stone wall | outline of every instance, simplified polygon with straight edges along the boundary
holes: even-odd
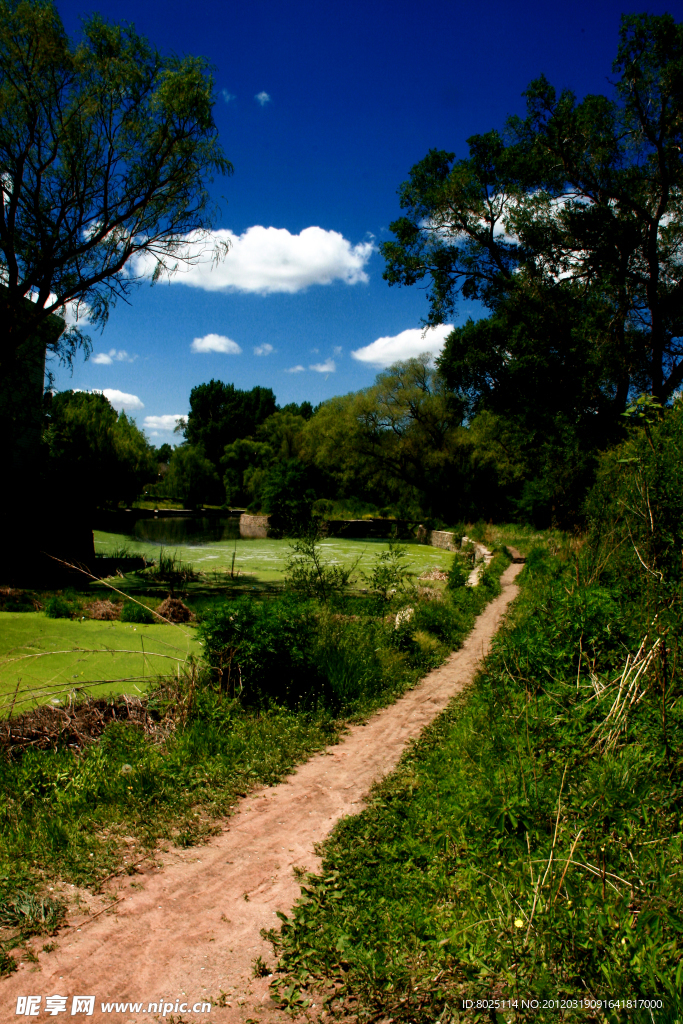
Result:
[[[258,515],[241,514],[239,522],[240,538],[267,538],[271,533],[270,516],[266,515]]]
[[[429,542],[432,546],[455,552],[458,548],[455,542],[455,533],[447,531],[431,531],[429,537]]]

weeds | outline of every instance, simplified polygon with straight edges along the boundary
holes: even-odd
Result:
[[[7,896],[39,888],[47,876],[94,887],[167,841],[186,847],[203,841],[215,830],[215,820],[256,783],[274,784],[314,751],[334,742],[346,719],[384,704],[407,688],[462,641],[490,594],[482,589],[468,589],[442,602],[417,602],[398,644],[393,622],[406,599],[397,597],[390,620],[374,613],[374,602],[353,595],[322,603],[288,595],[272,600],[236,599],[205,615],[200,628],[206,658],[201,666],[190,666],[134,703],[136,708],[120,707],[121,714],[134,713],[135,721],[111,721],[120,704],[102,701],[89,713],[78,708],[40,709],[50,722],[25,722],[28,742],[0,758],[0,779],[4,800],[0,816],[0,873]],[[47,731],[44,750],[28,734],[33,729]],[[129,848],[123,838],[132,836],[137,842]],[[503,558],[492,571],[500,571],[507,563]],[[14,741],[14,719],[7,735]],[[92,741],[83,738],[92,726]]]
[[[296,984],[318,990],[341,978],[338,997],[356,996],[362,1014],[414,1022],[459,1020],[460,1000],[516,999],[504,1019],[570,1019],[574,1000],[586,1021],[681,1020],[683,981],[683,804],[681,630],[683,603],[683,416],[679,409],[606,458],[601,481],[591,499],[591,529],[586,543],[562,542],[530,550],[523,576],[525,587],[508,626],[498,634],[484,668],[468,694],[452,704],[404,757],[397,771],[376,789],[366,812],[341,822],[324,849],[323,874],[308,878],[293,914],[272,937],[280,956],[279,992]],[[602,1007],[595,1001],[615,998],[625,992],[636,1007]],[[496,586],[494,563],[483,571],[480,586],[490,593]],[[567,1008],[543,1009],[542,1000],[567,1000]],[[542,1003],[538,1009],[523,1008],[530,996]],[[662,1011],[649,1011],[649,1000],[660,1000]],[[420,616],[434,614],[435,603],[420,609]],[[470,589],[457,588],[452,601]]]

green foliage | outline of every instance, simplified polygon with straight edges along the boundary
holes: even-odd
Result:
[[[159,621],[148,607],[140,603],[129,600],[125,600],[121,609],[120,621],[125,622],[133,623],[152,624]]]
[[[315,705],[319,683],[308,654],[315,621],[310,610],[287,601],[259,603],[244,597],[206,614],[198,629],[199,636],[206,649],[206,659],[211,668],[220,692],[239,697],[246,705],[267,706],[271,704],[298,706],[301,702]]]
[[[197,579],[199,574],[193,569],[191,565],[183,562],[176,551],[171,554],[161,546],[156,562],[144,571],[144,577],[154,582],[167,584],[172,595],[178,589],[183,589],[189,583]]]
[[[47,617],[55,619],[64,618],[72,618],[77,609],[73,602],[58,594],[48,599],[45,606],[45,613]]]
[[[309,529],[306,533],[292,542],[284,576],[287,587],[308,597],[314,597],[326,602],[332,595],[342,593],[349,583],[358,564],[359,558],[350,566],[339,565],[325,560],[315,529]]]
[[[53,932],[64,916],[66,908],[64,901],[47,897],[38,897],[32,893],[19,890],[0,901],[0,926],[18,929],[20,936],[24,939],[36,934],[41,934]]]
[[[429,358],[425,356],[396,364],[378,375],[374,385],[356,393],[331,399],[320,406],[303,431],[302,457],[313,464],[342,497],[353,497],[372,502],[379,508],[391,504],[405,518],[415,518],[422,514],[439,515],[451,514],[451,506],[459,501],[460,490],[467,487],[467,454],[465,433],[462,427],[462,407],[448,392],[441,377],[431,368]]]
[[[224,482],[228,501],[232,504],[246,503],[253,512],[271,514],[278,529],[288,535],[297,535],[310,524],[312,504],[315,498],[311,468],[300,458],[302,432],[309,417],[297,412],[293,404],[276,411],[257,427],[252,438],[238,439],[225,447],[222,464],[225,468]]]
[[[221,504],[224,500],[224,491],[214,465],[207,457],[201,445],[184,444],[175,448],[171,456],[167,472],[164,478],[164,490],[170,496],[181,500],[191,508],[207,504]]]
[[[465,586],[469,577],[469,568],[463,556],[458,553],[454,555],[452,566],[449,573],[447,584],[447,590],[452,591],[456,591]]]
[[[390,600],[393,594],[402,593],[410,588],[413,575],[406,564],[407,552],[406,548],[390,542],[389,549],[380,553],[369,573],[362,573],[362,579],[375,594],[383,601]]]
[[[19,346],[53,310],[61,310],[64,305],[87,303],[89,322],[103,325],[116,298],[127,295],[143,275],[130,272],[126,265],[132,256],[149,254],[155,278],[175,265],[181,238],[210,229],[214,207],[207,188],[214,175],[232,172],[222,151],[213,117],[213,82],[205,59],[162,55],[130,25],[118,26],[96,14],[84,19],[76,40],[68,40],[56,6],[49,0],[2,0],[0,7],[0,165],[14,185],[5,210],[14,228],[0,237],[0,264],[7,291],[3,293],[3,322],[7,339],[0,352],[0,365],[5,376]],[[53,342],[51,349],[68,362],[85,338],[73,327]],[[40,299],[26,317],[23,297],[40,283]]]
[[[447,1019],[462,999],[587,999],[661,999],[664,1011],[644,1012],[635,1019],[680,1020],[683,971],[681,876],[683,872],[680,735],[683,724],[683,684],[680,623],[683,611],[682,522],[683,409],[677,408],[636,428],[619,450],[604,457],[588,511],[592,529],[586,541],[532,547],[522,577],[523,593],[470,692],[452,704],[403,759],[396,773],[379,786],[367,811],[340,824],[326,846],[321,876],[309,876],[296,909],[276,939],[286,976],[301,983],[344,979],[335,996],[353,995],[360,1011],[408,1022]],[[527,1011],[519,1004],[505,1019],[558,1020],[557,1009]],[[496,586],[495,560],[508,562],[502,551],[484,572],[480,586],[492,593]],[[631,1010],[605,1009],[600,1016],[613,1023],[631,1018]]]
[[[190,394],[190,410],[185,429],[185,437],[191,446],[201,446],[206,456],[215,468],[219,467],[226,445],[231,445],[238,439],[252,437],[258,426],[276,411],[275,395],[270,388],[255,387],[248,391],[237,388],[233,385],[212,379],[210,382],[193,387]]]
[[[132,502],[144,482],[156,476],[156,463],[153,450],[144,435],[124,412],[117,414],[104,395],[84,392],[64,391],[48,397],[47,407],[48,417],[44,439],[48,452],[47,470],[49,485],[56,503],[93,505],[116,504],[121,500]]]

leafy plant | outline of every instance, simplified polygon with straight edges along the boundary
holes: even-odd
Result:
[[[126,600],[121,609],[120,620],[124,622],[144,624],[151,624],[159,621],[154,615],[150,609],[143,605],[134,601]]]
[[[384,601],[389,601],[394,594],[405,592],[410,586],[413,575],[406,564],[408,552],[406,548],[390,541],[388,550],[380,553],[369,573],[363,573],[362,578],[377,597]]]
[[[308,597],[315,597],[326,603],[333,594],[341,593],[348,585],[360,560],[360,555],[349,568],[324,560],[317,532],[313,529],[292,542],[284,576],[286,586]]]
[[[49,933],[57,927],[65,913],[66,905],[62,900],[36,896],[32,893],[19,890],[0,901],[0,925],[7,927],[17,927],[23,939],[35,934]]]
[[[53,596],[46,602],[45,609],[46,616],[52,618],[72,618],[75,613],[76,609],[73,603],[62,596],[58,594]]]

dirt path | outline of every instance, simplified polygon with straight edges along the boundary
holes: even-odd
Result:
[[[37,1021],[72,1019],[72,996],[96,996],[93,1016],[77,1013],[74,1020],[142,1023],[163,1019],[158,1011],[147,1012],[149,1003],[164,1004],[166,1021],[241,1024],[250,1020],[263,1024],[288,1019],[277,1011],[269,998],[268,979],[253,979],[251,966],[256,956],[272,962],[272,948],[260,936],[260,930],[278,925],[277,910],[287,912],[300,894],[293,867],[315,872],[321,866],[313,846],[323,840],[341,817],[359,812],[373,782],[392,770],[408,743],[444,709],[454,694],[470,683],[508,606],[519,590],[513,581],[523,566],[511,564],[501,578],[503,592],[484,609],[463,647],[394,704],[375,715],[366,725],[352,727],[341,743],[313,757],[277,787],[254,790],[226,823],[225,831],[203,847],[164,852],[162,870],[118,880],[117,905],[92,921],[74,921],[57,936],[58,950],[39,954],[38,964],[23,964],[17,973],[0,983],[0,1021],[20,1020],[15,1014],[18,996],[42,995]],[[46,1016],[45,996],[68,996],[65,1012]],[[226,1005],[192,1009],[195,1005],[219,999],[223,991]],[[120,1005],[102,1013],[102,1002]]]

